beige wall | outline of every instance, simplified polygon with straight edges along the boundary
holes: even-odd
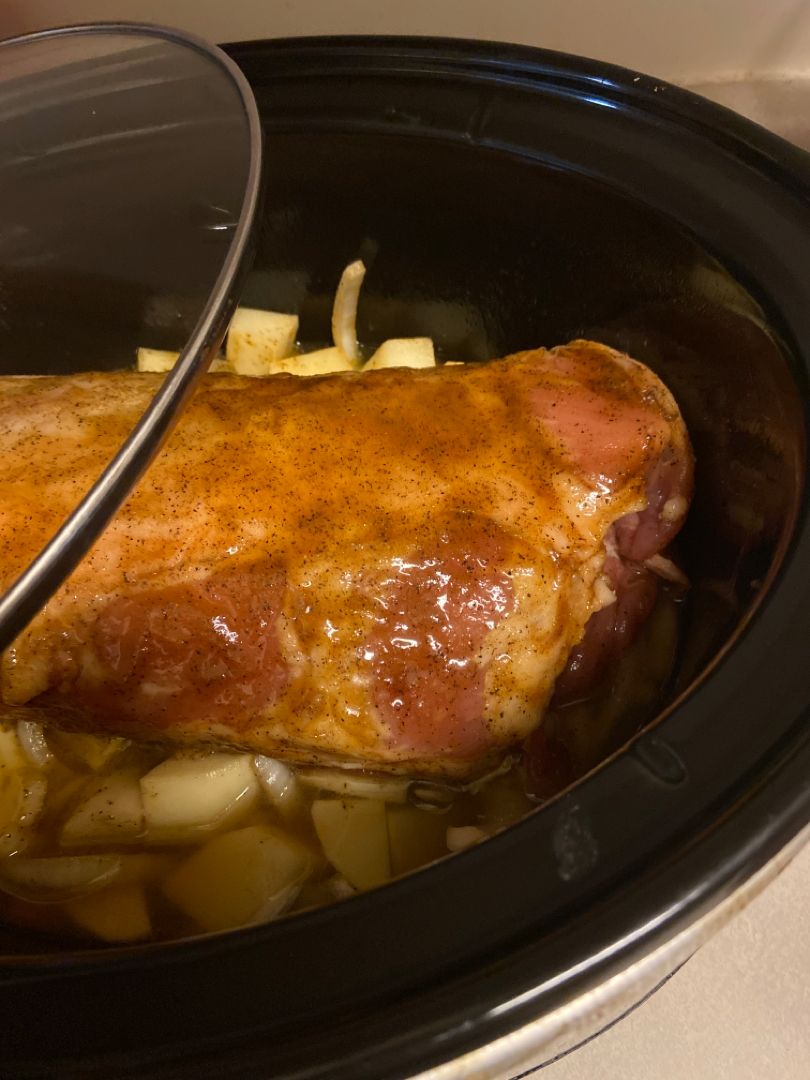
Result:
[[[399,0],[130,0],[0,0],[0,37],[39,28],[91,20],[139,19],[184,27],[216,41],[305,34],[380,33],[440,34],[507,40],[545,46],[612,61],[675,81],[693,82],[752,73],[810,71],[810,0]]]

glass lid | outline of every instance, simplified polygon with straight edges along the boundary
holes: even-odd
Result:
[[[179,351],[181,355],[119,451],[45,548],[0,598],[0,650],[6,648],[65,579],[92,544],[155,455],[221,343],[242,282],[260,190],[261,129],[252,92],[237,66],[219,49],[178,32],[150,26],[115,24],[72,27],[0,41],[0,375],[46,375],[133,366],[135,343]]]

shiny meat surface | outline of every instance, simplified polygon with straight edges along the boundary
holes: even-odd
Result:
[[[223,375],[208,376],[163,452],[86,560],[2,660],[1,690],[6,715],[36,714],[64,727],[182,743],[217,742],[303,762],[351,764],[418,775],[463,779],[486,772],[533,730],[592,614],[613,603],[621,574],[663,547],[684,520],[691,488],[691,455],[683,421],[668,391],[648,368],[603,346],[582,341],[548,351],[535,350],[482,365],[252,380]],[[161,376],[120,373],[0,379],[0,451],[4,465],[0,506],[0,587],[11,582],[90,485],[156,389]]]

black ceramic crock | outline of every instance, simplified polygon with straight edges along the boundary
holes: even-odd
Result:
[[[19,1077],[273,1077],[342,1080],[408,1076],[483,1045],[601,983],[713,908],[773,857],[810,819],[810,537],[805,466],[810,348],[810,160],[802,152],[720,107],[640,74],[568,56],[501,45],[421,39],[343,39],[258,42],[230,48],[257,94],[267,140],[267,205],[246,303],[299,311],[304,339],[327,339],[330,301],[341,267],[359,255],[370,266],[358,329],[368,344],[390,335],[430,334],[445,357],[473,360],[586,335],[624,349],[659,371],[679,399],[696,445],[698,489],[682,549],[693,583],[677,679],[664,714],[574,788],[482,846],[366,895],[263,927],[169,945],[72,953],[7,930],[0,965],[0,1075]],[[116,366],[130,359],[111,350],[112,328],[131,324],[134,348],[145,331],[126,285],[110,286],[81,358],[83,367]],[[85,318],[64,282],[65,319]],[[36,282],[22,282],[17,302],[35,307]]]

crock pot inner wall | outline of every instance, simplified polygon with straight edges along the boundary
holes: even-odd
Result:
[[[374,346],[387,336],[431,335],[444,359],[481,360],[540,345],[548,347],[587,336],[624,350],[651,366],[672,389],[684,413],[697,456],[695,502],[679,546],[691,581],[681,659],[673,690],[685,688],[733,632],[768,577],[774,556],[790,527],[799,488],[802,435],[799,400],[790,370],[760,305],[702,245],[667,218],[593,180],[514,155],[399,136],[268,130],[268,206],[246,302],[301,312],[301,338],[314,344],[328,341],[333,292],[343,265],[361,256],[369,268],[359,310],[359,340]]]
[[[797,488],[796,458],[800,440],[795,385],[758,304],[700,244],[666,218],[592,180],[502,153],[383,135],[271,132],[267,140],[268,192],[257,255],[243,298],[248,305],[299,312],[301,340],[318,345],[328,340],[334,288],[344,264],[361,256],[369,272],[360,303],[358,335],[370,346],[389,336],[429,335],[444,358],[475,361],[538,345],[552,346],[585,335],[621,348],[652,366],[673,389],[686,416],[698,459],[696,499],[680,549],[691,580],[681,659],[673,693],[687,685],[735,629],[765,580],[790,519]],[[54,946],[11,933],[6,948],[40,951]],[[126,308],[132,297],[124,287],[110,298]],[[133,327],[133,352],[143,329]],[[358,459],[362,461],[362,433],[358,431]]]

